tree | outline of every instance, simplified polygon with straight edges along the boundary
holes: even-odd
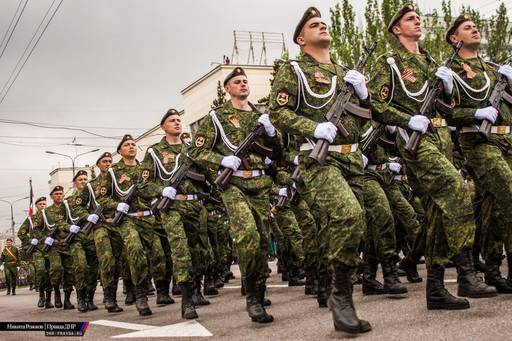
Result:
[[[498,63],[503,63],[508,58],[509,54],[510,33],[508,29],[509,20],[507,14],[507,9],[504,3],[502,2],[497,10],[495,15],[491,16],[489,23],[487,32],[488,42],[486,51],[489,59]]]
[[[214,109],[214,108],[222,106],[226,101],[226,94],[222,86],[221,81],[218,81],[217,88],[217,96],[212,103],[211,108]]]
[[[331,19],[330,33],[333,38],[332,44],[331,55],[334,61],[345,64],[350,67],[353,67],[357,62],[361,54],[363,34],[355,24],[355,14],[353,9],[348,0],[343,0],[342,5],[337,4],[333,9],[330,9]]]

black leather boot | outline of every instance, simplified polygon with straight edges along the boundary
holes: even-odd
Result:
[[[64,301],[63,308],[64,310],[68,310],[75,309],[75,306],[70,302],[71,292],[72,294],[72,289],[68,289],[64,290]]]
[[[173,296],[178,296],[182,295],[180,287],[173,278],[172,283],[172,287],[171,292]]]
[[[123,285],[126,290],[125,305],[132,305],[134,304],[136,299],[135,296],[135,288],[130,278],[126,280],[123,280],[124,285]]]
[[[86,302],[88,310],[93,311],[98,309],[98,308],[94,303],[95,289],[88,291],[86,297]]]
[[[54,303],[55,308],[61,308],[63,307],[62,303],[60,290],[59,286],[55,287],[54,288],[54,299],[55,305]]]
[[[507,255],[508,273],[507,282],[509,286],[512,286],[512,252],[507,252],[506,255]]]
[[[399,264],[399,269],[403,270],[406,274],[407,280],[411,283],[417,283],[422,282],[422,278],[419,275],[417,269],[417,261],[414,256],[412,256],[410,252],[406,257],[402,258],[402,259]]]
[[[378,262],[375,260],[368,260],[363,263],[363,268],[362,291],[363,295],[381,295],[385,294],[384,288],[382,284],[376,279],[376,275],[378,267]]]
[[[224,283],[219,272],[216,272],[214,276],[214,284],[216,288],[220,288],[224,287]]]
[[[39,289],[39,299],[37,305],[37,306],[41,308],[45,306],[45,294],[44,290]]]
[[[213,273],[209,272],[204,276],[204,287],[203,291],[204,295],[210,296],[214,295],[218,295],[219,293],[215,285]]]
[[[11,289],[10,284],[8,281],[6,284],[7,290],[6,295],[10,295],[11,293]]]
[[[201,276],[196,276],[196,277],[193,284],[193,291],[192,298],[193,302],[196,307],[199,306],[208,305],[211,303],[202,295],[201,290]]]
[[[457,295],[462,297],[479,298],[493,297],[497,295],[497,289],[484,283],[481,278],[477,277],[473,265],[471,254],[471,249],[463,248],[458,254],[453,257],[453,259],[456,265],[458,276],[457,280],[458,282],[458,288]]]
[[[472,250],[471,251],[472,255],[473,267],[475,270],[476,271],[480,272],[485,273],[486,269],[486,267],[485,263],[481,262],[480,259],[480,254],[481,248],[478,246],[473,246]]]
[[[199,317],[195,309],[192,299],[192,284],[188,282],[184,282],[179,284],[180,290],[182,294],[181,309],[181,314],[182,318],[187,319],[194,319]]]
[[[326,272],[320,272],[318,275],[318,288],[317,301],[320,308],[326,308],[327,306],[327,301],[328,297],[327,293],[328,277],[328,273]]]
[[[263,307],[270,306],[271,306],[271,300],[265,297],[266,289],[266,285],[264,284],[260,284],[262,285],[257,285],[256,290],[260,303]]]
[[[306,270],[305,292],[305,295],[315,295],[317,294],[316,281],[316,269],[313,267],[308,267]]]
[[[136,308],[140,316],[147,316],[152,314],[152,312],[148,304],[147,291],[148,293],[148,284],[147,280],[143,280],[139,285],[135,285]]]
[[[114,313],[121,312],[124,310],[118,306],[116,300],[116,294],[117,288],[113,287],[107,287],[103,289],[105,301],[105,307],[109,313]]]
[[[11,290],[11,295],[16,295],[16,286],[14,285]]]
[[[497,289],[498,293],[512,293],[512,286],[510,286],[507,280],[501,276],[500,267],[502,262],[502,258],[500,254],[493,254],[486,258],[485,267],[486,268],[485,275],[485,283],[491,286],[493,286]]]
[[[77,301],[77,310],[80,312],[84,313],[88,311],[88,308],[86,302],[86,289],[81,289],[76,291]]]
[[[156,291],[157,293],[156,304],[161,305],[166,305],[175,303],[175,302],[169,295],[169,287],[170,283],[168,281],[164,280],[158,280],[160,281],[156,281]]]
[[[447,310],[469,309],[470,307],[469,302],[465,299],[456,297],[450,294],[444,287],[444,275],[445,269],[440,265],[427,266],[427,282],[426,291],[427,309],[432,310],[442,309]]]
[[[384,280],[384,292],[388,295],[392,295],[392,297],[405,295],[408,291],[406,287],[402,285],[402,284],[399,280],[397,273],[397,267],[394,262],[393,257],[386,257],[382,260],[381,264]]]
[[[253,322],[264,323],[268,323],[273,322],[273,316],[268,314],[263,306],[262,306],[260,297],[259,297],[256,284],[256,280],[251,276],[246,277],[246,307],[247,311]]]
[[[299,269],[295,268],[291,268],[289,271],[288,280],[288,285],[289,287],[296,286],[301,286],[305,285],[305,280],[301,279],[300,276]]]
[[[334,268],[332,283],[333,288],[328,300],[328,305],[332,313],[335,330],[351,334],[365,333],[371,330],[371,326],[368,321],[360,320],[356,314],[352,297],[352,290],[353,290],[351,277],[354,269],[338,263]]]
[[[45,309],[54,308],[54,306],[51,301],[51,295],[52,291],[51,290],[47,290],[46,292],[45,290],[45,303],[44,305]]]

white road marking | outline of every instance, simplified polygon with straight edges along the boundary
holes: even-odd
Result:
[[[447,283],[457,283],[457,279],[445,279],[444,282]]]
[[[143,338],[152,337],[209,337],[214,335],[198,322],[194,320],[184,322],[140,331],[123,334],[110,337],[113,338],[134,338],[139,337]]]
[[[274,285],[266,285],[267,288],[288,288],[288,285],[286,284],[278,284]],[[239,285],[230,286],[232,285],[228,286],[224,286],[223,288],[228,289],[239,289],[242,287]]]
[[[120,328],[133,330],[140,331],[154,329],[154,328],[158,328],[158,326],[130,323],[117,321],[105,320],[98,320],[96,321],[91,321],[90,324],[105,326],[110,327]]]

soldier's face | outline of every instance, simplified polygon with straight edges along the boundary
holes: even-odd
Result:
[[[112,158],[108,157],[103,157],[97,164],[98,168],[100,169],[100,172],[104,173],[111,167],[112,163]]]
[[[319,17],[314,17],[306,22],[303,28],[301,33],[297,39],[297,41],[301,47],[312,46],[329,47],[332,39],[328,30],[327,24]]]
[[[75,184],[76,188],[80,190],[84,188],[86,188],[85,187],[87,183],[87,176],[85,175],[79,175],[75,181]]]
[[[242,100],[247,99],[250,94],[250,90],[247,77],[242,75],[231,78],[228,82],[225,87],[225,91],[233,98],[242,99]]]
[[[181,119],[179,115],[171,115],[166,119],[161,127],[164,131],[167,134],[175,136],[179,136],[182,132],[182,124]]]
[[[450,37],[450,40],[455,44],[462,40],[465,43],[463,44],[464,48],[479,48],[481,40],[481,36],[479,31],[476,25],[473,21],[468,21],[461,24],[457,30],[456,30],[455,34]]]
[[[37,210],[39,211],[43,210],[46,206],[46,201],[41,201],[37,203],[36,206]]]
[[[137,152],[136,145],[134,141],[132,140],[126,140],[121,146],[119,150],[119,154],[123,157],[128,158],[132,158],[136,156]]]
[[[410,40],[414,40],[416,41],[420,39],[422,34],[421,27],[421,21],[419,16],[416,12],[412,11],[405,14],[400,20],[398,24],[393,27],[393,32],[398,36]]]
[[[7,246],[10,247],[11,247],[13,243],[12,242],[11,240],[7,240],[6,243]]]
[[[61,204],[63,202],[64,198],[64,192],[62,191],[56,191],[50,195],[54,203],[57,204]]]

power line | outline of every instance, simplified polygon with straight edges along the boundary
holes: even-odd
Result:
[[[40,24],[36,30],[33,36],[12,72],[2,90],[0,93],[5,93],[0,99],[0,105],[6,97],[11,88],[17,79],[19,75],[29,59],[46,30],[52,20],[60,7],[63,1],[64,0],[60,0],[60,1],[41,32],[39,36],[30,50],[30,51],[17,72],[16,71],[30,45],[36,36],[39,30],[43,24],[48,15],[56,0],[53,0],[44,17]],[[7,88],[7,84],[11,83]],[[13,78],[14,72],[16,74]],[[10,81],[12,77],[12,82]]]
[[[29,0],[25,0],[25,1],[21,10],[18,16],[18,12],[23,1],[24,0],[20,0],[19,4],[6,32],[0,44],[0,47],[3,45],[2,50],[0,53],[0,60],[2,57],[7,47],[16,28],[19,22],[24,11]],[[16,21],[13,27],[13,23],[16,19]],[[12,26],[12,31],[11,29]]]

